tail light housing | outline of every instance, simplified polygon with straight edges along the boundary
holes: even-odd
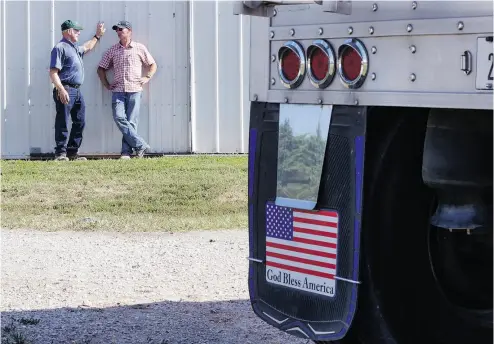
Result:
[[[336,68],[335,65],[335,54],[330,44],[324,40],[315,40],[309,47],[307,50],[307,69],[309,78],[313,86],[322,89],[327,87],[333,80]]]
[[[368,73],[368,65],[369,63],[367,51],[363,43],[357,39],[348,39],[338,48],[338,71],[340,79],[345,87],[353,89],[361,87]]]
[[[278,71],[282,84],[286,87],[291,89],[299,86],[302,82],[304,78],[306,69],[305,55],[302,46],[298,42],[292,41],[288,41],[278,50]]]

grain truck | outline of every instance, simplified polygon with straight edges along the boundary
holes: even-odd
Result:
[[[248,286],[253,312],[268,324],[286,333],[318,343],[399,344],[492,344],[493,321],[492,152],[493,68],[493,2],[485,1],[274,1],[236,1],[233,15],[248,16],[250,21],[248,52],[250,110],[248,176],[249,257]]]

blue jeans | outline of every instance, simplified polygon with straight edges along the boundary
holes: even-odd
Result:
[[[85,104],[83,96],[80,90],[65,85],[65,88],[68,93],[70,99],[68,104],[64,104],[58,99],[56,87],[53,90],[53,98],[56,106],[55,129],[55,141],[56,145],[55,150],[55,155],[65,154],[68,156],[74,156],[77,154],[82,142],[83,136],[83,132],[85,125]],[[70,135],[68,138],[68,123],[70,117],[72,121]]]
[[[123,133],[121,155],[131,155],[133,149],[138,150],[142,148],[148,147],[148,145],[142,137],[138,135],[137,130],[139,117],[140,103],[142,96],[142,92],[114,92],[112,95],[112,102],[113,118],[119,129]]]

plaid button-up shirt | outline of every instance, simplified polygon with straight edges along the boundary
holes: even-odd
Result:
[[[156,62],[155,61],[145,46],[140,43],[132,41],[127,48],[121,45],[120,42],[114,45],[107,50],[98,66],[106,70],[107,70],[113,67],[114,71],[114,80],[110,87],[113,92],[137,92],[142,91],[142,87],[140,81],[142,77],[142,65],[148,67]]]

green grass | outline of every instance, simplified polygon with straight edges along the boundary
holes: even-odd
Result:
[[[147,159],[117,160],[93,160],[77,162],[33,161],[2,161],[2,228],[29,228],[47,230],[105,230],[128,231],[179,231],[195,229],[247,228],[247,156],[186,156]]]

